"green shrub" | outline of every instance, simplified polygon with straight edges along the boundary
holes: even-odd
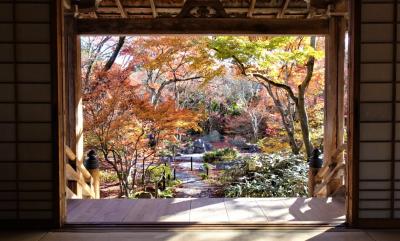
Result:
[[[167,187],[166,189],[162,191],[163,190],[158,189],[158,198],[173,198],[174,196],[173,189],[171,187]]]
[[[223,148],[225,149],[220,149],[213,151],[208,152],[203,155],[203,160],[206,162],[210,163],[224,161],[231,161],[236,159],[239,155],[238,151],[232,148]]]
[[[118,181],[118,177],[116,173],[112,171],[104,170],[105,171],[100,171],[100,183],[113,183]]]
[[[302,157],[286,153],[274,153],[276,154],[261,155],[245,159],[231,169],[224,172],[222,179],[222,181],[229,184],[225,188],[225,197],[292,197],[307,196],[307,177],[308,167],[306,161]]]
[[[168,184],[168,187],[176,187],[182,184],[182,180],[178,179],[174,180],[170,180],[167,184]]]
[[[151,192],[141,191],[137,191],[139,192],[134,192],[132,196],[132,198],[136,199],[139,198],[149,198],[149,199],[153,198],[153,196]]]
[[[170,166],[169,165],[159,164],[160,165],[148,167],[150,168],[148,170],[150,181],[154,183],[157,183],[161,181],[164,175],[167,177],[172,175],[172,171]]]
[[[208,175],[205,173],[200,173],[199,176],[200,176],[202,180],[204,180],[208,179]]]

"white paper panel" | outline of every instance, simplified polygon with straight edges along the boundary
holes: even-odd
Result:
[[[400,179],[400,162],[396,162],[395,165],[395,179]]]
[[[390,189],[391,183],[388,181],[382,181],[377,182],[371,181],[360,181],[359,184],[359,189]]]
[[[17,65],[18,77],[18,81],[21,82],[50,82],[51,78],[50,64],[19,64]]]
[[[379,142],[375,142],[377,143],[360,143],[360,160],[369,160],[373,161],[386,160],[391,160],[391,143],[389,142],[385,143]]]
[[[400,84],[396,84],[396,100],[399,101],[400,101]]]
[[[0,42],[0,62],[10,62],[14,61],[14,48],[12,44],[1,44]]]
[[[361,200],[359,203],[359,208],[390,208],[390,201],[365,201]]]
[[[19,85],[18,86],[18,100],[20,101],[29,102],[27,101],[36,102],[50,102],[51,100],[51,88],[50,84],[21,84]]]
[[[393,4],[363,4],[361,10],[361,21],[364,22],[388,22],[393,21]]]
[[[391,107],[393,106],[389,103],[390,104],[384,103],[364,103],[360,104],[360,120],[363,121],[391,121],[392,117],[392,112]]]
[[[359,193],[359,199],[390,199],[391,195],[390,196],[390,191],[362,191],[362,189]]]
[[[27,62],[46,62],[50,61],[50,45],[46,44],[17,44],[16,51],[16,56],[18,61]]]
[[[393,49],[393,45],[391,44],[387,44],[383,43],[375,44],[370,43],[368,44],[362,44],[361,47],[361,61],[364,62],[373,62],[375,61],[380,62],[391,61],[393,57],[393,52],[392,54]]]
[[[35,42],[49,42],[50,40],[50,28],[49,24],[17,24],[16,27],[16,35],[17,41],[23,41],[30,42],[28,41]]]
[[[19,147],[19,157],[21,161],[51,161],[52,157],[51,155],[52,153],[52,145],[48,143],[20,143],[18,147]]]
[[[396,105],[396,120],[399,121],[400,121],[400,105],[398,102]]]
[[[360,100],[363,101],[391,101],[392,99],[392,84],[369,84],[364,83],[360,84]]]
[[[13,8],[12,4],[6,3],[0,3],[0,21],[12,21],[13,19]]]
[[[14,80],[14,65],[12,64],[1,64],[0,62],[0,71],[1,75],[0,76],[0,82],[13,82]]]
[[[24,121],[51,121],[51,108],[50,104],[19,104],[18,111],[18,116],[19,120]]]
[[[45,219],[51,219],[52,217],[52,212],[50,211],[21,211],[19,215],[21,219],[32,219],[36,220]]]
[[[52,208],[52,202],[44,201],[21,201],[20,204],[20,209],[25,210],[23,209],[36,210],[41,210],[46,209],[48,210]]]
[[[53,197],[53,193],[51,192],[43,191],[31,192],[27,192],[21,191],[19,195],[20,200],[51,200]]]
[[[2,155],[0,155],[0,163],[3,161],[15,161],[16,157],[15,153],[16,145],[15,143],[0,143],[0,153],[2,153]]]
[[[2,171],[2,175],[0,175],[0,181],[3,180],[15,180],[16,176],[16,164],[14,163],[0,163],[0,170]]]
[[[361,73],[360,80],[362,82],[388,82],[392,81],[392,64],[374,63],[372,64],[361,64],[360,69],[360,75]]]
[[[389,42],[393,40],[393,24],[362,24],[361,29],[361,41],[364,42],[380,42],[384,41],[385,42]]]
[[[50,163],[20,163],[19,166],[18,172],[19,174],[20,180],[49,180],[49,182],[52,178],[52,164]]]
[[[396,140],[400,140],[400,123],[397,123],[396,126]]]
[[[52,183],[50,182],[42,182],[38,181],[34,182],[29,182],[29,181],[27,182],[20,182],[19,185],[19,190],[24,191],[41,190],[49,190],[49,191],[53,189]]]
[[[396,143],[395,146],[395,158],[396,160],[400,160],[400,143]]]
[[[12,191],[8,192],[2,192],[2,195],[0,195],[0,200],[13,200],[17,199],[18,196],[16,192]]]
[[[15,121],[15,104],[4,104],[0,103],[0,111],[1,109],[0,121]]]
[[[16,128],[14,123],[0,123],[0,141],[4,142],[5,141],[15,141],[16,137],[15,136],[15,130]]]
[[[17,188],[17,186],[15,182],[0,182],[0,190],[3,191],[9,191],[16,190]],[[1,198],[0,198],[1,201],[3,199]]]
[[[22,141],[51,141],[51,135],[52,131],[51,130],[51,124],[47,123],[26,123],[24,124],[19,124],[18,127],[18,139]]]
[[[0,201],[0,210],[5,210],[9,209],[13,210],[11,209],[16,209],[17,205],[17,203],[12,201]]]
[[[390,141],[392,137],[392,124],[390,123],[361,123],[360,126],[360,140],[363,141]]]
[[[0,101],[17,103],[0,103],[0,122],[21,122],[17,123],[0,123],[0,161],[0,169],[3,175],[0,175],[0,190],[9,190],[14,192],[0,192],[0,199],[8,202],[0,202],[0,208],[19,208],[18,217],[22,219],[51,219],[54,205],[52,201],[54,197],[53,188],[53,152],[51,114],[51,71],[51,49],[57,50],[51,47],[50,40],[50,0],[21,0],[9,1],[5,4],[0,0],[0,39],[0,63],[0,85]],[[0,210],[0,218],[12,219],[17,218],[17,212],[8,212]],[[49,122],[47,123],[21,123],[23,122]],[[22,200],[18,204],[14,201],[18,199]],[[4,179],[12,182],[1,182]],[[31,85],[27,82],[36,82]],[[16,14],[12,15],[15,8]],[[35,179],[39,182],[31,182]],[[17,61],[15,66],[12,62]],[[19,193],[15,192],[18,187]],[[18,148],[18,158],[16,152]],[[35,209],[39,211],[30,211]]]
[[[0,211],[0,220],[13,220],[17,218],[17,213],[14,211]]]
[[[11,102],[15,100],[15,95],[14,84],[0,84],[0,102]]]
[[[391,171],[390,164],[389,162],[380,162],[382,163],[374,162],[362,162],[358,165],[360,165],[360,179],[390,179],[391,175]]]
[[[1,24],[0,22],[0,42],[3,41],[13,41],[13,25],[11,24]]]
[[[32,22],[38,22],[49,21],[49,5],[47,4],[24,4],[20,3],[22,4],[16,4],[16,18],[17,22],[25,22],[23,21]]]
[[[390,211],[384,210],[360,210],[359,213],[359,218],[390,218]]]

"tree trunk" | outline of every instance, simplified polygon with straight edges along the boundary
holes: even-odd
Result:
[[[298,144],[296,142],[294,134],[294,123],[292,119],[291,120],[292,116],[288,116],[285,114],[285,110],[283,108],[282,103],[279,99],[279,97],[275,96],[269,84],[265,84],[264,86],[273,100],[276,108],[277,108],[279,113],[281,117],[282,123],[286,132],[292,152],[292,153],[296,155],[300,153],[300,148]],[[287,117],[288,118],[290,119],[288,121]]]
[[[310,139],[308,116],[307,114],[305,105],[304,100],[304,96],[300,96],[298,100],[298,103],[296,107],[298,111],[299,120],[300,122],[303,140],[305,146],[306,152],[308,158],[312,156],[313,146]]]
[[[111,68],[115,61],[118,56],[118,55],[124,44],[126,36],[121,36],[120,35],[119,40],[112,54],[106,63],[103,69],[105,71],[109,71],[107,70],[111,69]]]
[[[312,154],[313,148],[310,138],[309,126],[308,117],[306,109],[305,96],[306,91],[312,78],[314,66],[315,58],[312,56],[310,56],[307,62],[307,73],[305,78],[302,83],[298,87],[298,93],[299,91],[298,98],[296,104],[296,108],[297,108],[300,121],[303,140],[308,158],[310,158]],[[316,37],[312,36],[310,39],[310,44],[314,49],[316,45]]]

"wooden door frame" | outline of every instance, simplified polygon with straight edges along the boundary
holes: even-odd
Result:
[[[68,70],[68,66],[80,66],[79,63],[70,63],[77,58],[67,56],[79,56],[80,49],[78,42],[80,36],[85,35],[167,35],[171,34],[178,35],[208,35],[212,34],[225,35],[306,35],[319,35],[327,38],[335,32],[330,31],[331,21],[326,19],[320,20],[281,20],[237,19],[129,19],[109,19],[105,20],[97,19],[70,19],[68,21],[69,30],[65,34],[64,38],[76,43],[75,47],[72,45],[66,48],[65,41],[63,44],[66,57],[65,72],[73,73],[74,70]],[[347,188],[346,203],[346,220],[348,224],[352,226],[356,223],[354,213],[355,202],[359,202],[354,197],[354,185],[357,179],[354,179],[355,175],[351,174],[355,172],[353,162],[353,155],[349,155],[347,166],[348,179],[346,187]],[[60,215],[60,227],[65,223],[66,207],[62,204],[66,204],[65,195],[61,195],[59,211]],[[65,172],[62,164],[56,174],[60,177],[60,184],[65,183],[65,178],[59,174]],[[353,150],[350,144],[355,140],[348,138],[349,147],[348,152]],[[74,78],[78,78],[79,69],[74,71],[76,72],[68,77],[75,76]],[[59,84],[66,87],[66,79],[63,78]],[[64,188],[60,186],[59,193],[65,193]],[[63,93],[58,93],[65,97],[65,88]],[[348,100],[352,100],[353,96],[349,96]],[[63,113],[66,107],[63,105]],[[328,75],[324,77],[328,80]],[[349,115],[354,112],[349,111]],[[63,159],[61,163],[66,163]],[[349,127],[352,127],[351,122]]]

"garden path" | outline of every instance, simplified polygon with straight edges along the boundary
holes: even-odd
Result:
[[[203,169],[203,161],[202,154],[190,154],[176,157],[176,178],[182,181],[182,185],[175,189],[176,197],[179,198],[197,198],[212,197],[215,187],[211,185],[201,178],[200,174],[205,172]],[[191,170],[191,157],[193,160],[193,170]]]

